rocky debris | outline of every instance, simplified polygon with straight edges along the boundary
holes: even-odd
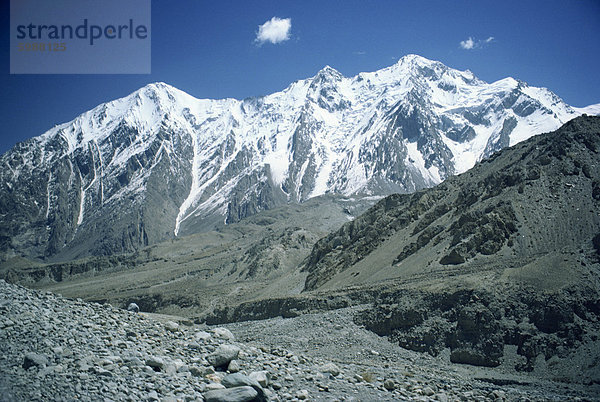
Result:
[[[306,362],[317,363],[312,371],[287,374],[283,376],[276,374],[268,388],[285,397],[300,399],[304,396],[302,389],[310,390],[309,399],[335,399],[336,389],[341,380],[359,393],[353,396],[359,400],[497,400],[492,391],[500,391],[509,400],[519,400],[572,399],[578,396],[595,400],[594,393],[600,390],[598,385],[583,386],[564,382],[541,381],[539,374],[527,374],[516,372],[510,360],[503,361],[502,365],[494,369],[452,364],[449,350],[445,350],[436,357],[399,348],[393,343],[354,323],[353,318],[368,306],[359,306],[326,312],[304,314],[298,317],[285,319],[280,317],[267,320],[227,324],[239,339],[253,346],[258,346],[274,355],[293,362],[302,368]],[[332,365],[338,366],[339,374],[335,377],[330,373],[324,373],[323,369]],[[299,387],[296,391],[283,392],[292,384]],[[316,398],[311,388],[302,385],[309,384],[316,387]]]
[[[478,379],[471,373],[446,361],[402,349],[352,322],[356,308],[322,314],[308,314],[288,319],[281,318],[230,325],[228,330],[243,342],[202,336],[202,332],[215,334],[208,326],[181,326],[174,332],[168,330],[164,323],[144,314],[135,314],[106,305],[68,300],[49,293],[34,291],[0,281],[0,309],[4,323],[13,322],[0,330],[0,388],[3,392],[1,400],[70,400],[227,401],[339,400],[410,400],[427,398],[440,400],[543,399],[572,399],[576,397],[592,398],[597,388],[586,389],[571,385],[536,384],[530,387],[517,385],[535,381],[527,378],[511,381],[478,372]]]
[[[140,310],[139,306],[135,303],[134,304],[133,302],[128,305],[127,310],[131,312],[135,312],[136,313],[140,311]]]

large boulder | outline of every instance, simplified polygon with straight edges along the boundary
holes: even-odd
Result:
[[[219,346],[214,352],[207,356],[207,360],[210,364],[216,368],[226,367],[231,361],[237,358],[240,351],[240,348],[234,345],[226,344]]]

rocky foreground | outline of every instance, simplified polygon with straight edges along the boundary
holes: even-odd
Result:
[[[231,328],[249,343],[236,342],[233,334],[226,328],[200,327],[189,322],[127,311],[110,306],[65,299],[52,293],[33,291],[0,280],[0,399],[4,401],[66,400],[195,401],[338,400],[534,400],[595,399],[597,388],[520,379],[490,377],[480,372],[474,377],[465,366],[450,365],[441,359],[403,350],[359,327],[350,327],[352,319],[346,320],[343,310],[315,316],[307,315],[295,318],[236,324]]]

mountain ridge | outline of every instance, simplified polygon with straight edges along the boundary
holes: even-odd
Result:
[[[432,186],[469,168],[477,161],[502,148],[558,126],[583,112],[567,105],[551,92],[510,78],[487,84],[468,71],[459,71],[413,54],[382,70],[346,77],[328,65],[311,78],[294,82],[280,92],[258,98],[213,100],[196,98],[165,83],[151,83],[125,97],[101,105],[0,155],[0,203],[3,213],[0,224],[7,234],[0,239],[0,250],[8,257],[16,255],[69,259],[89,254],[107,254],[134,249],[179,235],[188,234],[239,221],[259,211],[290,202],[300,202],[330,192],[345,195],[382,195],[405,193]]]

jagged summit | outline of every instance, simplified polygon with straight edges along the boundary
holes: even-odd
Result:
[[[317,74],[317,76],[322,75],[341,75],[341,73],[339,71],[332,67],[328,65],[325,65]]]
[[[6,255],[109,254],[222,224],[235,222],[258,211],[328,193],[375,196],[410,192],[435,185],[451,175],[466,171],[479,160],[508,145],[512,145],[535,134],[551,131],[584,111],[570,107],[548,89],[532,87],[510,78],[489,84],[478,79],[470,72],[456,70],[416,55],[407,55],[388,68],[347,77],[327,65],[312,78],[296,81],[283,91],[258,98],[209,100],[198,99],[163,82],[151,83],[123,98],[102,104],[0,156],[0,202],[8,212],[0,218],[0,226],[6,234],[0,248]]]

